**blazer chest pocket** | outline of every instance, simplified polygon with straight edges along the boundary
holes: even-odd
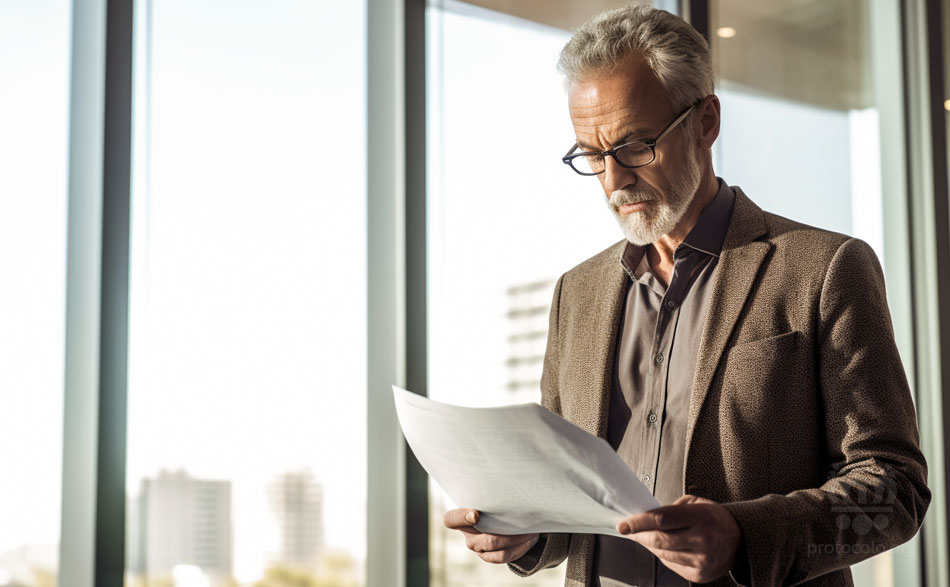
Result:
[[[800,332],[792,331],[781,334],[749,342],[741,343],[731,348],[726,356],[724,374],[724,385],[731,383],[740,383],[742,387],[765,388],[771,383],[779,384],[789,376],[794,376],[794,371],[803,367],[799,353]]]
[[[802,373],[808,369],[800,333],[794,331],[739,344],[729,350],[725,358],[721,392],[718,398],[718,415],[721,447],[724,453],[736,457],[725,461],[727,483],[739,494],[760,495],[770,491],[774,480],[777,453],[784,451],[779,445],[788,445],[790,433],[793,437],[796,432],[788,430],[789,418],[789,398],[795,395],[794,390],[800,388]]]

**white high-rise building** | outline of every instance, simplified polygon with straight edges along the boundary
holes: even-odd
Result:
[[[268,494],[271,510],[277,521],[279,541],[278,551],[272,556],[272,562],[317,570],[324,545],[323,536],[323,489],[308,469],[301,471],[284,473],[276,477],[268,487]]]
[[[232,571],[231,483],[227,481],[194,479],[184,472],[162,472],[155,478],[142,479],[140,495],[131,500],[128,510],[128,566],[137,576],[151,578],[169,578],[177,567],[197,568],[214,585],[224,585],[230,580]]]
[[[525,403],[540,402],[540,379],[546,345],[551,297],[555,282],[551,280],[512,285],[507,290],[508,309],[507,316],[509,329],[506,365],[508,374],[506,387],[510,394],[509,399],[510,403]]]

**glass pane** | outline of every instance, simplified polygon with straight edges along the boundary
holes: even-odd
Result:
[[[910,345],[900,340],[911,332],[909,296],[901,285],[906,276],[890,272],[884,256],[886,245],[903,251],[907,243],[885,242],[884,185],[905,185],[904,153],[895,146],[903,145],[901,91],[900,6],[896,0],[773,0],[752,3],[739,0],[713,0],[710,5],[713,56],[722,108],[721,134],[713,150],[716,172],[730,183],[737,184],[762,208],[799,221],[860,237],[874,248],[885,269],[891,311],[907,374],[914,374]],[[894,585],[895,576],[902,577],[898,584],[914,585],[915,578],[895,570],[895,551],[916,548],[916,540],[853,566],[855,584]]]
[[[55,586],[60,532],[63,402],[67,154],[70,40],[70,3],[63,0],[39,0],[35,2],[0,3],[0,167],[0,269],[5,279],[0,291],[0,416],[0,497],[0,585]]]
[[[597,178],[579,176],[560,161],[575,140],[560,75],[556,69],[557,56],[570,33],[499,13],[454,2],[428,8],[429,45],[429,395],[434,399],[463,405],[486,406],[540,401],[540,375],[546,340],[548,314],[554,283],[561,273],[623,238],[606,206]],[[462,504],[453,504],[433,481],[430,485],[430,562],[433,587],[481,585],[562,586],[566,564],[522,579],[503,566],[485,563],[468,549],[460,532],[446,530],[441,523],[444,512]],[[500,149],[519,154],[505,158],[485,156]]]
[[[210,586],[363,585],[365,573],[366,428],[365,383],[366,362],[365,15],[364,3],[282,0],[261,4],[247,2],[166,0],[139,3],[137,30],[129,407],[127,585]]]
[[[739,186],[764,209],[817,226],[851,234],[867,241],[883,259],[883,229],[881,195],[880,112],[875,93],[874,76],[900,80],[900,70],[881,69],[889,64],[872,62],[869,1],[839,0],[772,0],[752,4],[738,0],[714,0],[711,4],[713,57],[722,109],[721,133],[713,151],[718,175]],[[900,46],[885,48],[899,55]],[[885,1],[896,14],[896,2]]]

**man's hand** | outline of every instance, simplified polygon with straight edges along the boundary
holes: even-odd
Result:
[[[723,576],[734,566],[741,537],[740,528],[730,513],[719,504],[711,500],[687,494],[678,499],[672,505],[660,507],[628,518],[617,525],[618,532],[641,544],[662,560],[663,564],[684,578],[692,582],[705,583]]]
[[[444,524],[447,528],[459,530],[464,533],[467,547],[474,552],[483,560],[490,563],[503,564],[519,559],[535,545],[539,538],[539,534],[502,535],[484,534],[473,528],[479,518],[479,513],[476,509],[463,509],[449,510],[444,516]]]

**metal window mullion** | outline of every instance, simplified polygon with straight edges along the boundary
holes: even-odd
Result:
[[[406,326],[406,381],[409,389],[424,396],[428,394],[427,359],[427,226],[426,67],[426,0],[404,0],[404,14],[405,178]],[[406,587],[428,587],[430,582],[429,561],[428,475],[409,449],[405,446],[406,520],[405,532],[406,550]]]
[[[76,0],[73,6],[73,26],[70,99],[66,293],[66,333],[63,426],[62,525],[60,543],[59,584],[64,587],[120,587],[123,583],[125,523],[125,415],[128,318],[128,252],[131,143],[132,49],[132,0]]]
[[[58,574],[60,587],[93,587],[95,583],[95,523],[100,340],[99,327],[101,272],[102,172],[104,100],[105,0],[75,0],[73,7],[69,133],[66,296],[65,333],[63,460],[60,552]]]
[[[681,16],[688,22],[711,44],[710,30],[711,24],[710,20],[711,16],[709,5],[709,0],[680,0],[679,7]]]
[[[918,390],[915,365],[911,240],[909,218],[909,206],[906,114],[907,110],[905,91],[908,78],[903,59],[906,45],[902,44],[901,7],[899,0],[869,3],[867,23],[870,38],[875,39],[869,46],[874,103],[879,115],[881,179],[883,215],[882,220],[884,248],[882,262],[887,280],[887,294],[898,349],[912,390]],[[895,585],[919,587],[922,583],[922,542],[918,536],[883,556],[890,556],[892,561],[890,579]],[[869,582],[882,572],[881,566],[871,564],[853,567],[855,582],[859,582],[863,570]],[[895,85],[893,72],[898,72],[900,83]]]
[[[128,314],[128,254],[131,129],[132,0],[74,0],[73,13],[69,138],[67,255],[62,502],[59,585],[66,587],[117,587],[123,584],[125,484],[125,414]]]
[[[96,532],[96,587],[122,587],[124,582],[126,473],[127,396],[129,309],[129,276],[132,114],[133,0],[108,0],[107,15],[103,181],[102,265],[101,269],[100,386],[98,441]]]
[[[404,27],[404,8],[402,0],[367,0],[367,272],[367,536],[366,587],[405,587],[406,567],[406,451],[397,423],[390,384],[406,385],[406,295],[405,184]]]
[[[942,109],[944,85],[940,0],[903,2],[905,56],[909,185],[908,194],[912,258],[912,276],[917,398],[921,444],[928,461],[928,481],[933,497],[923,524],[924,585],[948,585],[948,563],[945,552],[948,526],[946,497],[947,485],[947,437],[944,428],[947,406],[942,365],[950,363],[950,288],[950,220],[947,207],[948,192],[947,177],[946,123]]]

